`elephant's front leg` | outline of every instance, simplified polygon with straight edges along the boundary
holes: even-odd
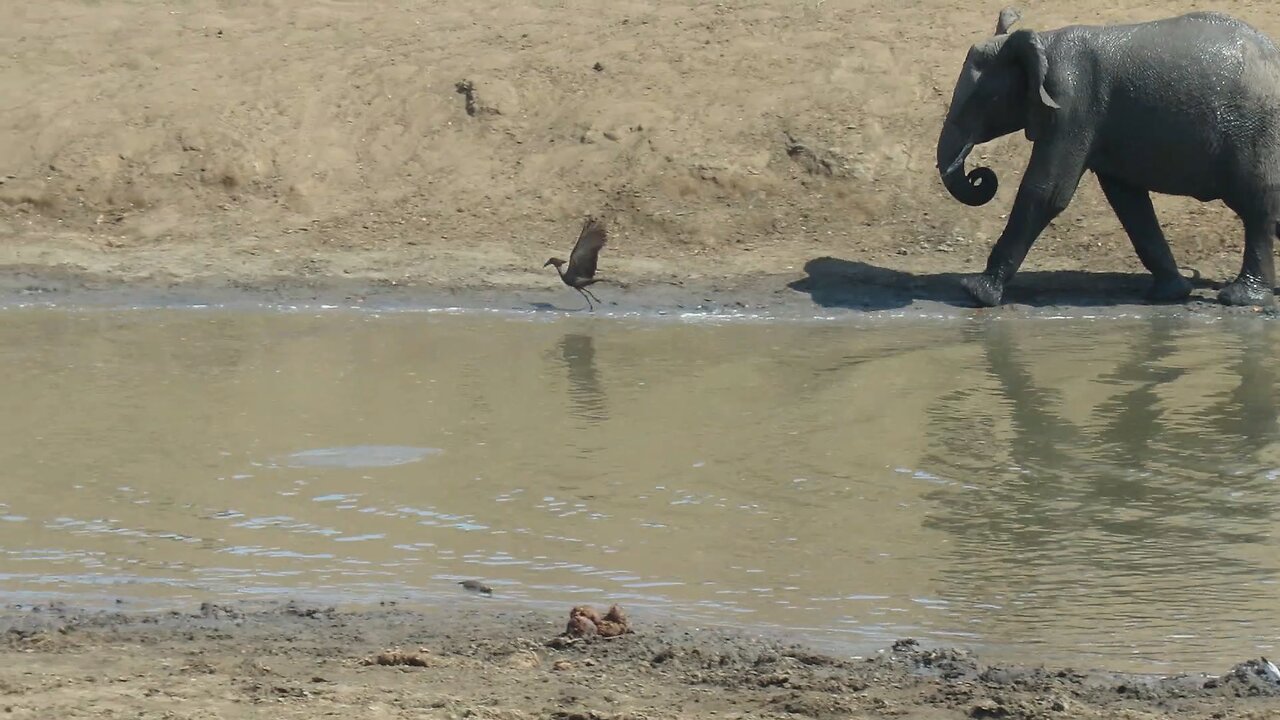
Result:
[[[1100,174],[1097,178],[1105,196],[1121,223],[1143,265],[1153,275],[1153,282],[1147,294],[1147,300],[1154,302],[1170,302],[1183,300],[1190,295],[1192,288],[1191,283],[1179,273],[1173,254],[1161,229],[1148,191],[1134,186],[1112,177]]]
[[[1085,138],[1077,138],[1075,142],[1065,143],[1053,136],[1036,142],[1004,230],[991,251],[985,270],[980,274],[964,278],[960,283],[980,305],[990,307],[1000,304],[1006,283],[1016,274],[1032,245],[1048,224],[1068,206],[1083,175],[1088,144]]]

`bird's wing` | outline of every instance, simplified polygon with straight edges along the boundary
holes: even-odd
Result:
[[[585,221],[579,236],[570,255],[569,266],[566,275],[585,278],[592,278],[596,272],[598,256],[601,249],[607,242],[607,231],[603,223],[593,217],[588,217]]]
[[[1275,664],[1263,657],[1261,658],[1264,674],[1273,682],[1280,682],[1280,668],[1279,670]]]

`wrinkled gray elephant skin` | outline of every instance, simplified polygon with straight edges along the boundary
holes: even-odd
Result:
[[[1070,26],[1050,31],[1010,30],[1018,15],[1009,8],[1001,12],[995,36],[970,48],[937,143],[937,167],[946,188],[958,201],[977,207],[990,201],[997,190],[997,174],[984,166],[965,173],[965,160],[974,146],[1020,130],[1034,145],[1004,230],[991,251],[985,271],[961,280],[968,293],[982,306],[1000,305],[1006,283],[1014,276],[1037,237],[1070,202],[1086,169],[1093,172],[1144,266],[1154,276],[1148,298],[1155,303],[1186,299],[1192,286],[1179,272],[1152,205],[1150,192],[1221,201],[1238,215],[1244,227],[1244,260],[1238,276],[1218,293],[1220,302],[1231,305],[1272,305],[1275,282],[1273,243],[1280,230],[1280,51],[1268,37],[1241,21],[1219,13],[1199,12],[1145,23],[1104,26]]]

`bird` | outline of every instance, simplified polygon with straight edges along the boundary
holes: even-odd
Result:
[[[1265,657],[1261,657],[1261,662],[1263,673],[1269,680],[1276,683],[1280,683],[1280,668],[1279,668]]]
[[[457,583],[460,585],[466,590],[488,596],[492,594],[492,590],[489,586],[478,580],[467,580]]]
[[[591,300],[599,301],[586,287],[599,281],[595,276],[598,256],[607,241],[607,230],[603,222],[592,216],[588,216],[585,220],[577,240],[571,252],[567,269],[561,269],[567,262],[559,257],[550,257],[543,266],[553,265],[565,284],[576,290],[586,298],[589,310],[595,310]]]

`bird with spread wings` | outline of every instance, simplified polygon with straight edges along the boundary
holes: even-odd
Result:
[[[592,301],[601,302],[586,287],[600,281],[595,277],[599,254],[607,241],[607,230],[603,222],[592,216],[588,216],[584,222],[577,240],[572,250],[568,262],[555,256],[548,259],[543,267],[550,265],[554,266],[563,282],[570,287],[575,289],[587,299],[588,309],[595,310]]]

